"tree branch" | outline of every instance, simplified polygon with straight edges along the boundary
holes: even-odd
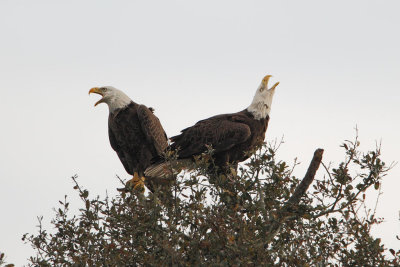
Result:
[[[305,193],[312,182],[313,182],[316,172],[318,169],[322,159],[322,157],[324,150],[322,149],[317,149],[314,153],[314,154],[313,158],[305,175],[305,176],[301,182],[297,187],[295,191],[288,201],[287,205],[299,204],[301,198]]]
[[[315,152],[305,176],[301,182],[296,188],[294,193],[283,207],[278,213],[278,218],[273,220],[270,225],[268,230],[266,239],[268,243],[274,238],[279,231],[283,223],[288,220],[289,216],[291,218],[293,214],[288,210],[293,210],[293,207],[299,204],[301,198],[306,192],[309,187],[313,181],[315,177],[316,172],[318,169],[321,162],[324,149],[317,149]]]

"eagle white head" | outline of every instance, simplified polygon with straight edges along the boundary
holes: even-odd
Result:
[[[268,87],[268,82],[272,75],[266,75],[263,79],[259,87],[258,87],[252,102],[248,108],[247,109],[257,120],[264,119],[270,114],[272,101],[275,92],[275,88],[279,85],[279,82],[275,83],[269,90]]]
[[[125,93],[111,86],[105,86],[101,87],[95,87],[89,90],[89,96],[91,92],[92,93],[100,94],[102,97],[100,100],[95,103],[95,107],[96,106],[101,103],[105,103],[107,104],[109,108],[109,112],[111,113],[118,109],[120,109],[130,104],[132,101]]]

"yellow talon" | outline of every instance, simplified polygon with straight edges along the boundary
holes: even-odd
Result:
[[[145,178],[143,177],[139,177],[138,173],[136,172],[135,171],[134,175],[131,180],[130,180],[126,183],[127,187],[130,187],[134,189],[135,190],[144,191],[144,189],[145,183],[144,185]]]
[[[143,191],[144,189],[145,184],[144,183],[145,179],[146,178],[142,177],[137,181],[136,182],[133,188],[136,190],[138,190]]]

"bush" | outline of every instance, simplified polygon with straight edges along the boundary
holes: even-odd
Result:
[[[382,179],[390,169],[380,158],[380,147],[363,154],[358,149],[359,143],[357,139],[353,142],[347,141],[342,145],[346,158],[334,168],[321,163],[320,175],[315,179],[314,175],[320,164],[323,150],[317,150],[306,175],[302,180],[292,175],[297,162],[290,166],[285,162],[276,159],[276,152],[280,144],[264,145],[245,163],[240,165],[238,171],[233,170],[231,175],[221,176],[212,184],[208,183],[210,158],[207,153],[193,164],[194,171],[180,173],[169,187],[159,187],[155,192],[146,195],[139,192],[122,193],[113,197],[89,197],[89,192],[78,184],[76,176],[72,177],[83,204],[78,216],[69,216],[69,204],[66,196],[61,202],[52,221],[55,231],[49,232],[42,228],[40,217],[38,233],[34,235],[25,234],[23,240],[31,244],[36,251],[36,255],[30,258],[30,266],[196,266],[200,265],[221,266],[385,266],[399,264],[400,251],[390,250],[390,255],[378,238],[371,236],[371,227],[382,222],[382,218],[376,218],[374,210],[364,209],[366,191],[371,187],[379,191]]]

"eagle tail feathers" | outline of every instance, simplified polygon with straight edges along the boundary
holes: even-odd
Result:
[[[187,165],[192,161],[188,159],[180,159],[172,163],[172,162],[168,161],[155,163],[147,168],[144,173],[146,178],[147,177],[168,178],[175,176],[180,173],[181,170],[185,168],[185,165]]]
[[[171,171],[171,166],[170,162],[162,162],[160,163],[156,163],[147,168],[144,173],[146,175],[144,176],[156,177],[165,178],[169,177],[174,174]]]

